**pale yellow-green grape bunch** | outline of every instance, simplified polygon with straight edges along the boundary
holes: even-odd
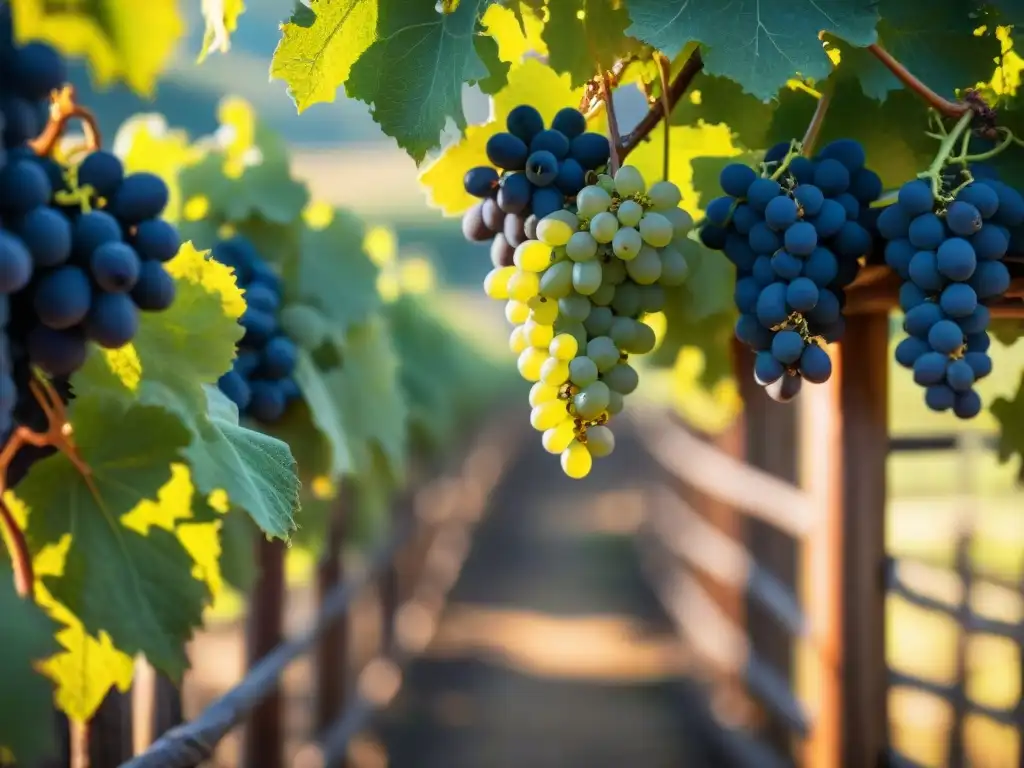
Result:
[[[630,356],[649,353],[657,343],[653,329],[643,322],[645,315],[663,310],[667,289],[684,283],[689,269],[680,244],[694,224],[689,214],[680,207],[680,189],[666,180],[648,187],[638,169],[625,165],[613,176],[601,175],[597,184],[583,188],[576,197],[575,208],[552,213],[537,224],[537,240],[529,240],[516,247],[513,266],[494,269],[483,282],[488,297],[506,301],[506,317],[513,326],[510,338],[511,351],[518,355],[518,369],[523,378],[534,383],[530,393],[531,425],[541,433],[544,449],[560,456],[565,474],[578,480],[589,474],[594,459],[609,455],[614,450],[614,435],[607,425],[639,383],[637,371],[629,362]]]

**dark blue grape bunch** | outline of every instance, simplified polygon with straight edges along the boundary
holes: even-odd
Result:
[[[904,329],[908,335],[897,346],[894,357],[899,364],[913,371],[914,382],[925,388],[925,403],[936,412],[951,411],[961,419],[971,419],[982,410],[982,401],[973,384],[992,373],[988,331],[991,315],[988,305],[1000,298],[1010,286],[1010,273],[1003,260],[1009,249],[1012,232],[1024,226],[1024,196],[994,177],[974,179],[973,173],[984,174],[984,169],[955,169],[942,175],[937,190],[928,179],[919,178],[902,185],[895,203],[885,208],[877,220],[878,231],[885,242],[885,262],[902,280],[898,301],[905,314]]]
[[[212,258],[234,269],[238,286],[243,289],[247,307],[239,322],[245,330],[232,369],[223,375],[218,382],[222,392],[238,406],[240,413],[264,424],[271,424],[280,420],[291,402],[300,399],[301,393],[294,376],[299,347],[285,334],[280,322],[283,286],[281,279],[246,237],[235,236],[219,242],[212,249]]]
[[[725,195],[709,202],[700,237],[706,247],[723,251],[738,271],[733,299],[740,313],[735,330],[737,338],[756,352],[755,377],[773,399],[787,402],[798,394],[804,380],[819,384],[831,378],[832,364],[824,345],[841,339],[846,325],[842,314],[846,288],[858,275],[860,258],[872,250],[870,203],[881,196],[883,186],[878,175],[866,167],[865,151],[857,141],[844,139],[827,144],[813,160],[800,155],[797,144],[781,143],[767,152],[760,172],[737,162],[724,167],[719,180]]]
[[[542,218],[566,206],[588,182],[588,174],[608,165],[610,154],[609,140],[604,135],[586,131],[586,118],[575,108],[565,108],[558,112],[547,130],[539,112],[533,106],[521,105],[511,110],[506,121],[507,130],[493,135],[487,142],[486,153],[491,164],[470,169],[464,177],[464,187],[467,193],[482,200],[464,214],[462,225],[465,237],[472,242],[491,242],[491,259],[496,268],[512,265],[515,248],[528,239],[536,239],[536,224]]]

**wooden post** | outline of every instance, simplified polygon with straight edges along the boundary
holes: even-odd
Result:
[[[135,754],[141,754],[155,741],[167,731],[183,722],[182,700],[179,688],[168,678],[155,669],[141,657],[136,660],[132,692],[133,728],[133,741]]]
[[[818,719],[806,747],[803,764],[808,767],[869,768],[882,764],[888,743],[887,672],[885,653],[885,546],[886,464],[888,449],[887,387],[889,322],[887,312],[851,316],[841,348],[830,348],[836,370],[830,383],[803,387],[802,460],[804,483],[822,517],[804,546],[804,586],[816,655],[821,664],[809,682]]]
[[[735,372],[745,404],[745,443],[747,463],[783,480],[796,484],[799,480],[798,433],[797,428],[799,407],[796,403],[780,404],[769,398],[753,376],[753,353],[744,347],[735,354]],[[755,517],[749,516],[744,518],[744,534],[747,547],[757,564],[769,571],[796,594],[797,542],[790,536]],[[789,631],[758,603],[748,599],[746,603],[748,634],[754,651],[790,682],[794,683],[794,640]],[[791,756],[793,740],[789,727],[778,719],[768,716],[760,729],[760,737],[781,754]]]
[[[256,560],[259,573],[250,597],[246,639],[247,669],[251,669],[254,664],[284,640],[283,622],[286,594],[284,566],[285,547],[283,542],[256,535]],[[285,764],[282,713],[282,695],[279,686],[253,711],[245,729],[242,764],[247,768],[278,768]]]
[[[325,631],[317,642],[315,650],[314,665],[316,679],[314,725],[316,733],[323,735],[341,712],[344,704],[348,662],[350,620],[348,611]],[[346,536],[346,515],[351,509],[351,494],[344,489],[329,521],[327,540],[316,571],[317,594],[317,605],[322,606],[324,599],[344,577],[343,549]]]

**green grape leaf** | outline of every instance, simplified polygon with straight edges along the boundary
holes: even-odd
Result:
[[[705,69],[709,74],[725,76],[739,83],[744,90],[765,101],[771,98],[795,75],[816,80],[826,78],[833,68],[818,36],[821,31],[831,32],[853,44],[863,46],[875,42],[878,16],[874,0],[738,0],[732,3],[722,3],[717,0],[630,0],[629,10],[633,23],[626,32],[674,57],[690,42],[701,42],[707,49],[704,54]]]
[[[214,386],[205,386],[205,391],[209,404],[209,414],[192,420],[193,440],[185,452],[191,466],[196,487],[206,494],[223,489],[234,505],[246,511],[261,530],[269,536],[286,539],[295,528],[294,514],[299,508],[299,484],[296,463],[287,443],[261,432],[245,428],[239,424],[237,407]]]
[[[98,87],[106,88],[116,81],[122,81],[140,96],[152,97],[159,77],[167,68],[185,28],[178,4],[166,2],[126,2],[122,0],[97,0],[56,3],[45,0],[12,0],[11,5],[17,41],[43,40],[53,45],[68,57],[88,60],[92,77]]]
[[[493,38],[487,35],[477,34],[473,39],[475,52],[487,70],[487,76],[477,80],[476,84],[483,93],[490,95],[497,93],[506,85],[510,68],[510,64],[502,60],[499,55],[499,46]]]
[[[227,53],[230,49],[230,35],[237,29],[238,19],[245,9],[243,0],[202,0],[201,10],[205,23],[204,36],[196,63],[201,63],[213,52]]]
[[[438,14],[430,3],[409,3],[404,0],[378,0],[377,37],[352,65],[345,86],[348,95],[372,106],[372,116],[386,134],[390,136],[419,163],[428,151],[438,146],[441,132],[450,118],[461,132],[466,130],[467,122],[462,104],[462,85],[486,81],[490,92],[497,92],[495,79],[499,77],[490,56],[482,58],[474,38],[478,31],[478,17],[485,0],[464,0],[452,14]],[[354,44],[357,48],[362,41],[360,37]],[[495,44],[494,61],[498,57]],[[334,77],[333,84],[342,82]]]
[[[958,89],[973,87],[978,83],[990,79],[1001,49],[993,29],[974,36],[973,30],[984,23],[973,8],[957,0],[937,0],[928,4],[926,13],[921,7],[903,0],[881,0],[877,7],[882,17],[877,29],[880,43],[898,60],[937,93],[948,98],[954,98]],[[903,89],[903,84],[866,49],[841,45],[841,69],[855,71],[866,95],[883,102],[891,92]]]
[[[249,593],[258,574],[253,545],[259,532],[249,515],[238,509],[230,509],[223,517],[220,533],[221,549],[220,566],[222,578],[232,588],[244,594]]]
[[[27,537],[35,551],[71,537],[62,574],[42,576],[47,591],[80,620],[90,635],[105,631],[120,650],[130,655],[143,652],[152,664],[177,681],[189,664],[183,647],[202,620],[202,613],[210,595],[205,584],[192,577],[193,559],[172,532],[153,526],[144,534],[126,526],[124,518],[143,502],[156,501],[159,490],[171,479],[171,465],[182,460],[182,453],[189,441],[189,432],[173,413],[158,407],[131,403],[86,391],[71,406],[70,417],[80,457],[90,469],[88,478],[83,476],[69,457],[61,452],[38,463],[18,488],[18,496],[28,509]]]
[[[1011,346],[1023,335],[1021,330],[1024,330],[1024,321],[1019,319],[1003,318],[993,318],[990,322],[987,332],[990,336],[1006,346]]]
[[[390,522],[389,512],[392,496],[398,486],[388,459],[378,446],[371,446],[366,456],[367,462],[350,481],[352,510],[349,529],[346,534],[354,544],[365,548],[380,540],[387,530]]]
[[[997,398],[992,404],[990,408],[992,414],[1000,426],[1000,432],[998,454],[1000,462],[1006,462],[1015,457],[1020,457],[1022,461],[1019,466],[1019,477],[1024,478],[1024,426],[1024,374],[1012,400],[1004,397]]]
[[[381,298],[376,289],[378,271],[362,247],[365,230],[363,222],[354,215],[338,210],[327,227],[319,229],[306,228],[302,233],[301,254],[297,276],[292,280],[288,290],[297,301],[318,309],[332,322],[339,333],[344,333],[349,326],[366,321],[381,305]]]
[[[0,559],[0,643],[0,677],[4,682],[0,689],[0,746],[11,750],[20,763],[30,764],[52,755],[54,748],[52,718],[54,693],[52,683],[36,670],[36,665],[46,657],[58,652],[59,648],[54,636],[60,627],[34,603],[19,597],[14,588],[12,569],[8,561]]]
[[[1019,27],[1024,21],[1024,7],[1019,0],[991,0],[991,4],[999,11],[998,23],[1015,25]]]
[[[625,56],[638,43],[625,36],[625,30],[630,24],[629,14],[623,4],[609,0],[562,0],[549,4],[549,17],[541,35],[548,48],[548,63],[556,72],[569,74],[573,88],[580,87],[595,77],[598,67],[610,71],[615,61]]]
[[[302,0],[295,0],[293,10],[290,16],[284,23],[296,25],[300,27],[307,28],[311,27],[315,22],[317,18],[316,12],[309,6],[302,2]]]
[[[351,328],[345,337],[341,352],[341,365],[323,374],[340,405],[354,462],[354,474],[357,478],[372,466],[372,451],[375,447],[382,453],[392,477],[401,478],[404,474],[407,439],[407,408],[400,385],[400,362],[391,338],[389,326],[382,317],[376,316],[363,325]]]
[[[308,350],[314,350],[328,340],[331,328],[329,321],[323,313],[315,307],[300,303],[288,304],[281,310],[279,318],[282,327],[286,334],[300,346]]]
[[[687,313],[692,320],[701,320],[711,315],[730,312],[733,308],[733,290],[735,282],[735,270],[723,253],[710,250],[694,239],[686,238],[682,244],[681,250],[691,268],[684,287],[689,295],[687,302]]]
[[[329,447],[330,459],[326,473],[331,480],[336,480],[353,469],[353,461],[345,432],[344,419],[332,397],[329,387],[307,351],[300,349],[294,373],[294,378],[302,394],[314,424],[321,434]]]

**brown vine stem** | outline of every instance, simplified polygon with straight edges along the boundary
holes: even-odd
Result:
[[[670,153],[670,144],[671,128],[669,116],[671,115],[672,106],[669,102],[668,91],[671,79],[670,60],[665,56],[659,53],[655,55],[658,68],[661,91],[660,98],[663,113],[666,117],[663,121],[664,137],[663,160],[662,178],[667,181],[669,177]]]
[[[91,151],[102,147],[102,138],[95,115],[88,109],[77,103],[75,88],[71,85],[65,85],[61,90],[52,92],[49,119],[41,134],[28,144],[38,156],[50,155],[63,135],[70,120],[78,119],[82,122],[87,146]]]
[[[601,69],[600,73],[601,83],[600,81],[601,96],[606,108],[610,138],[610,153],[609,168],[611,175],[615,175],[619,169],[621,160],[620,155],[620,149],[621,141],[616,113],[614,108],[611,83],[607,72]]]
[[[633,149],[650,134],[663,118],[667,119],[672,109],[687,90],[695,77],[703,68],[703,61],[698,46],[690,55],[679,72],[671,82],[668,88],[667,99],[663,99],[653,104],[637,126],[623,139],[618,152],[620,161],[624,160],[628,154]]]
[[[34,579],[34,571],[32,559],[24,534],[6,503],[0,498],[0,521],[6,531],[7,535],[14,574],[14,583],[17,594],[21,597],[29,600],[33,599]]]
[[[934,109],[948,118],[955,119],[961,117],[972,109],[968,103],[952,101],[941,96],[935,92],[915,76],[900,62],[887,51],[878,43],[873,43],[866,48],[907,88],[921,97]]]
[[[801,152],[806,157],[813,156],[827,112],[831,103],[832,95],[832,87],[825,87],[822,91],[812,117],[801,142]]]

